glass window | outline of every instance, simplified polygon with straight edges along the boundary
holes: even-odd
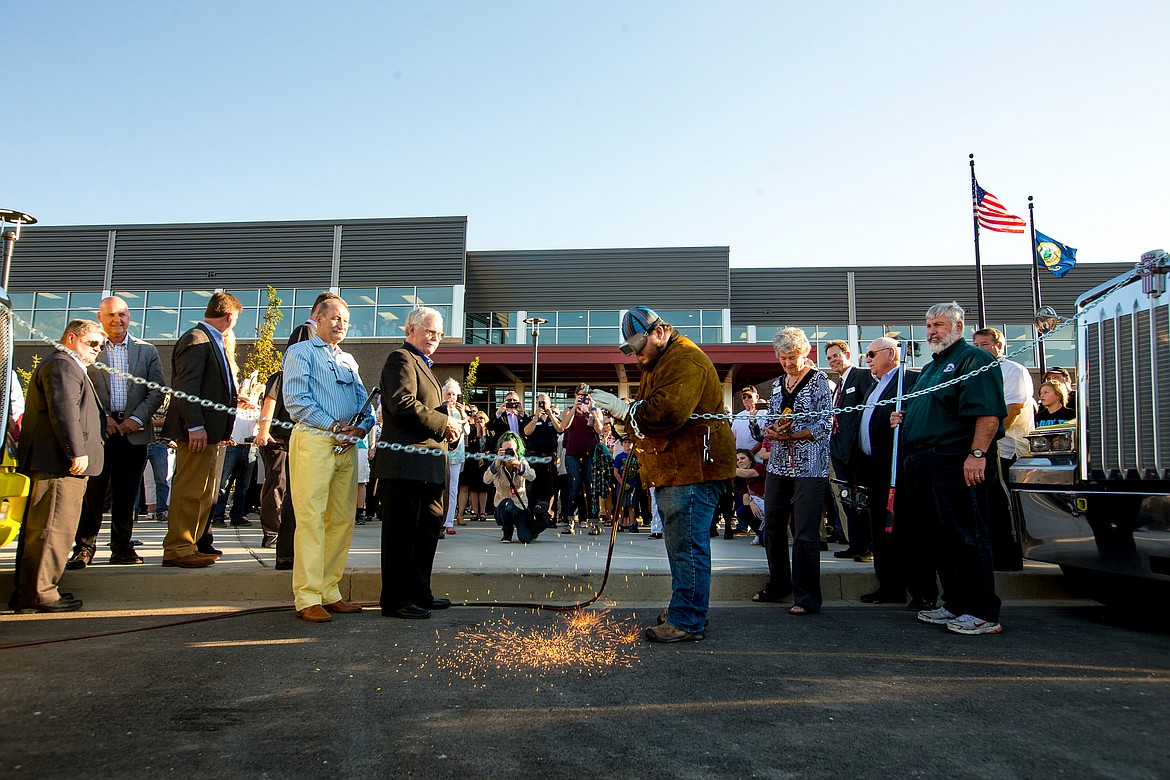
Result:
[[[536,312],[532,311],[527,311],[527,317],[538,317],[548,320],[548,324],[542,327],[555,329],[557,325],[557,312],[551,311]]]
[[[400,338],[404,335],[405,319],[412,307],[406,306],[384,307],[379,305],[376,323],[377,335],[389,337]]]
[[[558,321],[558,328],[581,327],[586,327],[588,324],[588,313],[584,311],[560,311]],[[585,343],[583,342],[571,342],[574,343]]]
[[[293,308],[287,306],[283,306],[279,308],[283,316],[277,330],[278,335],[283,333],[285,338],[289,336],[295,328],[302,324],[294,319],[294,312]]]
[[[679,333],[697,343],[702,343],[701,327],[680,327],[674,324],[674,329]]]
[[[259,297],[259,290],[254,288],[249,290],[235,289],[225,291],[236,297],[245,308],[254,308],[258,305]]]
[[[205,310],[207,305],[208,300],[213,294],[214,290],[186,290],[181,292],[181,304],[183,308],[192,308],[199,307]]]
[[[700,325],[701,319],[699,310],[657,310],[657,312],[663,320],[679,329],[687,327]]]
[[[293,289],[286,288],[284,289],[277,289],[276,294],[281,301],[282,305],[293,305],[295,292]]]
[[[127,303],[128,307],[131,309],[144,307],[147,294],[145,291],[136,291],[114,290],[113,295],[123,298]]]
[[[67,314],[65,310],[49,310],[39,309],[34,312],[33,326],[44,334],[55,339],[60,338],[67,323]]]
[[[556,332],[556,343],[561,344],[584,344],[588,343],[588,330],[584,328],[558,328]]]
[[[146,301],[148,307],[154,309],[164,308],[167,309],[178,309],[180,301],[180,293],[177,291],[151,291],[147,294]]]
[[[35,308],[39,310],[54,310],[58,309],[63,310],[68,308],[68,292],[37,292],[36,298]]]
[[[308,320],[312,312],[312,306],[299,306],[293,309],[292,318],[295,323],[294,327],[304,323]]]
[[[324,290],[310,288],[304,289],[296,289],[292,302],[297,306],[306,306],[311,309],[317,298]]]
[[[404,305],[413,306],[415,301],[414,291],[414,287],[379,287],[377,299],[380,306],[384,305],[389,306],[400,306]]]
[[[376,288],[341,288],[340,293],[341,297],[352,307],[366,305],[376,305],[377,301],[377,292]]]
[[[179,318],[178,329],[180,334],[184,332],[203,320],[206,307],[198,309],[190,308],[181,309]]]
[[[589,314],[589,324],[591,328],[601,327],[616,328],[620,328],[620,319],[618,311],[591,311]]]
[[[701,315],[701,321],[703,326],[722,326],[722,320],[723,314],[722,310],[713,309],[711,310],[702,310]]]
[[[34,306],[34,293],[10,293],[10,297],[13,309],[31,310]]]
[[[441,286],[439,287],[418,287],[416,293],[418,305],[424,305],[437,308],[441,304],[451,305],[453,301],[453,288],[449,286]]]
[[[350,325],[347,337],[357,338],[371,337],[375,335],[375,328],[374,323],[376,309],[372,306],[356,306],[350,308]]]
[[[13,339],[19,341],[25,341],[34,339],[30,331],[26,326],[14,321],[13,326]],[[15,316],[19,317],[27,323],[32,323],[33,319],[33,312],[30,310],[18,310],[14,312]]]
[[[258,323],[258,310],[255,308],[245,308],[241,312],[234,330],[238,339],[253,339],[258,337],[257,327]]]
[[[588,343],[610,346],[617,346],[622,342],[619,328],[601,328],[591,327],[588,333]]]
[[[82,319],[96,321],[98,320],[97,308],[86,308],[84,309],[70,309],[68,316],[69,320],[78,319]]]
[[[509,329],[515,316],[515,312],[493,312],[491,315],[491,327],[498,328]]]
[[[475,328],[468,326],[465,330],[465,343],[475,345],[484,345],[488,344],[491,333],[490,329],[484,328]]]
[[[179,313],[178,308],[166,308],[160,307],[147,309],[144,314],[145,332],[144,338],[148,340],[155,338],[177,338],[176,332]]]

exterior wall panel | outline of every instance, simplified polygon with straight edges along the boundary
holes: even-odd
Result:
[[[341,254],[339,281],[340,286],[439,286],[464,284],[464,269],[466,249],[466,216],[430,218],[382,220],[377,222],[342,223]]]
[[[112,279],[113,289],[184,289],[209,286],[232,288],[262,287],[269,284],[279,287],[296,286],[329,287],[333,234],[332,226],[325,224],[285,223],[280,225],[163,225],[151,227],[117,228]]]
[[[22,227],[21,236],[14,249],[10,275],[10,290],[16,292],[28,292],[63,289],[81,291],[101,291],[103,287],[109,232],[108,228],[48,227]]]
[[[729,250],[728,247],[596,249],[467,252],[467,312],[620,309],[642,304],[657,309],[722,309],[730,307]]]
[[[802,326],[814,324],[831,326],[848,324],[848,283],[846,270],[830,268],[784,268],[742,269],[731,269],[731,306],[733,327],[748,325],[773,326]]]

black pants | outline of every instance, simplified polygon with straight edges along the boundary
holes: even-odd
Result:
[[[105,465],[101,475],[89,478],[75,538],[74,553],[86,547],[92,552],[96,550],[96,542],[101,526],[107,489],[111,495],[111,552],[116,555],[128,555],[134,552],[131,540],[134,523],[134,514],[147,455],[147,444],[132,444],[123,435],[116,433],[105,441]]]
[[[531,484],[527,486],[527,493],[533,503],[543,501],[551,505],[552,499],[556,491],[556,464],[550,461],[549,463],[532,464],[535,478]],[[540,457],[555,457],[542,453],[528,453]]]
[[[848,544],[848,549],[858,556],[871,550],[873,542],[870,527],[869,519],[864,511],[852,506],[841,503],[840,508],[844,513],[844,523]],[[859,483],[867,485],[861,472],[839,458],[831,457],[833,472],[838,480],[843,480],[852,486]],[[836,495],[833,502],[836,503]]]
[[[781,598],[792,592],[795,603],[812,612],[818,612],[822,604],[819,569],[820,557],[820,531],[823,503],[828,482],[827,478],[794,478],[768,473],[765,485],[765,523],[764,544],[771,576],[765,590],[770,598]],[[794,532],[790,569],[788,542],[788,518],[791,513],[794,521]]]
[[[871,457],[858,450],[852,455],[851,464],[858,480],[867,487],[869,504],[867,509],[858,510],[863,522],[868,522],[875,573],[879,582],[878,591],[891,600],[904,598],[907,587],[907,574],[899,539],[911,525],[908,518],[895,517],[892,529],[888,532],[890,513],[889,507],[890,471],[888,458],[883,460]],[[937,591],[932,596],[928,590],[933,586],[934,572],[930,569],[930,587],[915,586],[913,595],[933,602],[937,597]]]
[[[994,570],[990,537],[986,520],[987,504],[986,486],[997,478],[997,465],[991,457],[986,459],[984,483],[975,487],[966,486],[963,474],[963,464],[968,455],[967,447],[927,448],[910,453],[903,462],[906,480],[899,479],[899,508],[897,517],[923,523],[915,531],[924,536],[943,588],[944,607],[955,615],[970,614],[987,621],[998,621],[1001,603],[995,591]]]
[[[384,609],[396,609],[410,603],[428,609],[433,601],[430,580],[437,544],[445,519],[446,483],[431,483],[413,479],[383,478],[382,492],[381,563],[382,583],[380,606]]]
[[[262,461],[264,465],[265,480],[262,487],[260,506],[260,519],[265,536],[277,535],[276,554],[278,558],[293,558],[293,543],[295,531],[295,515],[291,496],[288,490],[288,453],[283,445],[267,445],[259,448]]]

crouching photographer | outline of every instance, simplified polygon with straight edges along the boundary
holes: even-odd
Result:
[[[538,502],[530,506],[526,484],[533,481],[536,476],[532,466],[524,459],[525,447],[519,436],[513,433],[506,433],[499,439],[498,460],[493,461],[484,474],[484,482],[495,487],[496,521],[503,529],[502,542],[511,542],[514,532],[520,542],[527,543],[532,541],[549,526],[548,504],[544,502]]]

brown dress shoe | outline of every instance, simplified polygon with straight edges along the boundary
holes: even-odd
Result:
[[[358,604],[342,599],[333,603],[322,605],[327,612],[334,613],[356,613],[362,611],[362,607]]]
[[[297,611],[297,615],[303,620],[316,623],[327,622],[332,619],[331,615],[320,605],[313,605]]]
[[[178,558],[163,559],[162,567],[199,568],[209,566],[215,563],[215,558],[207,557],[197,553]]]

